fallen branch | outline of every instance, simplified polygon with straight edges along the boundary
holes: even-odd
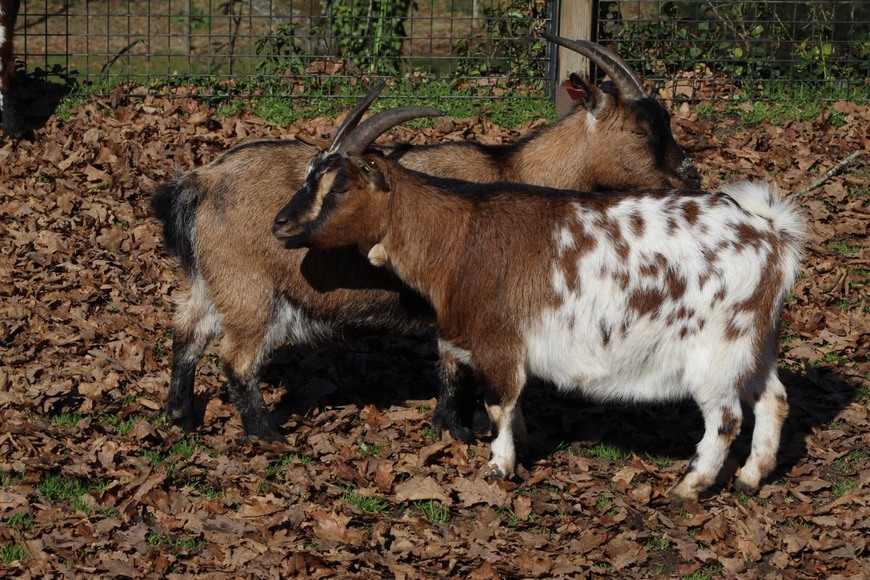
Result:
[[[850,163],[856,158],[858,157],[861,151],[859,150],[854,152],[842,160],[829,170],[817,180],[807,187],[796,193],[796,195],[801,196],[819,187],[832,177],[844,167]]]

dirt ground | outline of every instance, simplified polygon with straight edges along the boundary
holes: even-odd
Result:
[[[172,299],[178,288],[177,265],[163,253],[158,223],[148,215],[149,194],[156,183],[172,178],[174,165],[186,170],[206,163],[233,144],[259,137],[276,138],[297,134],[303,126],[277,127],[247,114],[218,120],[206,105],[150,99],[137,102],[108,99],[85,104],[66,124],[53,118],[28,141],[0,141],[0,539],[1,573],[23,578],[48,576],[159,577],[163,576],[401,578],[456,576],[471,578],[596,577],[771,578],[870,577],[870,331],[868,219],[870,215],[870,106],[836,102],[812,121],[744,122],[739,114],[702,118],[689,108],[674,115],[674,132],[702,173],[707,189],[733,179],[775,177],[782,189],[796,195],[856,150],[861,153],[818,187],[800,195],[810,223],[805,265],[783,315],[779,361],[791,404],[776,472],[755,496],[740,494],[726,481],[696,503],[672,507],[665,493],[690,461],[702,429],[699,412],[690,402],[644,408],[604,407],[533,385],[523,401],[532,441],[517,482],[491,482],[475,476],[487,459],[487,434],[470,446],[435,432],[429,423],[437,386],[433,342],[395,337],[363,337],[346,343],[279,350],[261,388],[288,438],[288,444],[253,445],[244,439],[239,418],[224,396],[219,360],[212,353],[199,366],[196,385],[203,423],[191,436],[170,425],[161,411],[169,379]],[[479,118],[450,120],[423,131],[397,128],[393,140],[420,142],[459,137],[494,142],[514,140],[530,126],[508,131]],[[335,128],[328,119],[306,121],[306,131],[326,136]],[[732,464],[748,454],[748,437],[742,436],[734,447]]]

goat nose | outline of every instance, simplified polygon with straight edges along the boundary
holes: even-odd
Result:
[[[275,218],[273,222],[272,231],[273,235],[278,235],[289,223],[289,219],[283,212],[278,214]]]
[[[700,175],[694,165],[690,161],[686,160],[683,165],[683,173],[684,179],[689,186],[693,188],[700,188]]]

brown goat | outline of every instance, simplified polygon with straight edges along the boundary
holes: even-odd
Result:
[[[247,434],[269,440],[282,438],[269,417],[259,389],[260,372],[272,350],[284,342],[304,343],[338,338],[350,330],[378,330],[401,333],[428,331],[432,318],[426,303],[390,275],[371,266],[353,249],[319,252],[284,250],[271,234],[272,219],[286,201],[288,193],[299,188],[319,148],[297,141],[261,141],[235,147],[207,166],[182,175],[157,189],[152,202],[155,214],[163,221],[166,248],[180,260],[189,282],[189,293],[177,303],[172,368],[167,410],[172,419],[187,428],[193,427],[193,391],[195,367],[209,342],[223,333],[221,358],[229,381],[231,399],[240,411]],[[585,82],[587,97],[564,119],[511,145],[490,146],[468,143],[447,143],[392,151],[390,155],[405,165],[436,175],[487,181],[518,179],[560,187],[612,189],[641,185],[653,188],[698,185],[698,175],[670,133],[667,111],[652,98],[638,97],[638,82],[618,57],[590,43],[580,43],[578,49],[597,61],[614,78],[616,89],[601,90]],[[474,438],[458,411],[469,411],[456,400],[468,391],[459,387],[471,377],[447,351],[441,359],[442,385],[433,422],[465,441]],[[358,150],[362,151],[397,120],[382,112],[351,131]],[[366,109],[361,108],[339,132],[348,132]],[[627,154],[621,157],[612,147],[621,142]],[[613,171],[626,159],[635,164]]]
[[[353,244],[373,249],[403,281],[423,295],[436,311],[439,336],[449,353],[478,372],[486,389],[487,410],[497,430],[487,475],[511,478],[516,466],[515,438],[524,441],[526,433],[519,398],[528,377],[537,375],[565,391],[577,391],[597,400],[644,402],[690,397],[700,405],[706,431],[685,476],[670,492],[676,500],[693,500],[714,482],[741,427],[741,400],[755,410],[756,423],[751,453],[736,482],[740,489],[753,489],[774,469],[782,424],[787,413],[786,392],[776,373],[776,339],[780,309],[799,269],[803,235],[802,217],[796,204],[759,185],[737,184],[718,194],[680,190],[644,190],[605,195],[503,183],[481,185],[444,180],[414,172],[377,154],[318,155],[303,185],[276,217],[273,232],[288,248],[334,248]]]

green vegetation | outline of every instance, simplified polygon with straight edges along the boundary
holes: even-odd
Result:
[[[0,488],[3,488],[15,485],[23,479],[24,479],[25,475],[24,473],[16,472],[0,472]]]
[[[835,253],[843,256],[855,254],[860,252],[861,248],[858,246],[851,246],[845,242],[839,241],[841,242],[832,242],[830,245],[831,250]]]
[[[85,415],[77,413],[60,413],[51,417],[50,421],[52,425],[66,427],[75,427],[81,420],[85,418]]]
[[[146,536],[146,541],[153,546],[161,547],[161,549],[168,549],[176,555],[185,554],[191,554],[201,551],[207,543],[205,539],[192,535],[182,535],[174,537],[169,534],[160,534],[152,530]]]
[[[414,502],[415,507],[432,523],[445,523],[449,518],[449,508],[438,500],[431,499],[429,500],[422,500]]]
[[[584,452],[592,456],[617,462],[630,460],[632,453],[621,450],[615,446],[604,443],[599,443],[595,445],[584,449]]]
[[[497,507],[493,510],[498,514],[504,525],[511,527],[516,527],[523,523],[523,520],[512,509],[505,507]],[[529,520],[534,519],[530,514]]]
[[[844,480],[834,484],[831,489],[831,493],[834,498],[839,498],[849,491],[858,487],[859,482],[856,480]]]
[[[795,7],[773,2],[742,1],[725,3],[658,2],[657,14],[646,14],[641,18],[626,18],[622,10],[637,10],[635,6],[620,2],[602,2],[602,39],[615,39],[617,53],[630,60],[644,77],[659,76],[672,77],[680,71],[693,70],[697,67],[709,67],[714,74],[722,73],[734,79],[751,78],[755,85],[760,79],[768,91],[779,85],[781,91],[803,91],[804,85],[818,87],[821,81],[860,78],[859,63],[870,57],[870,31],[860,31],[847,42],[835,42],[834,22],[842,16],[831,3],[808,2]],[[861,83],[830,83],[844,91],[862,91]],[[745,85],[743,90],[758,90]],[[797,101],[801,96],[793,93]]]
[[[652,550],[656,549],[661,550],[665,550],[670,547],[670,542],[667,538],[664,533],[661,533],[648,539],[646,543],[647,550]]]
[[[287,467],[293,463],[300,463],[305,466],[315,460],[312,457],[295,453],[291,453],[269,462],[265,470],[265,478],[268,480],[275,480]]]
[[[38,492],[49,501],[71,501],[73,509],[86,514],[90,514],[90,504],[80,498],[94,490],[99,494],[108,487],[109,482],[92,483],[78,478],[66,479],[56,472],[43,475],[35,487]]]
[[[6,521],[7,525],[11,528],[17,527],[19,526],[26,530],[32,526],[33,522],[33,518],[28,514],[21,513],[17,513],[9,517]]]
[[[442,436],[441,431],[431,426],[426,426],[422,428],[423,435],[431,439],[436,441],[440,441]]]
[[[381,512],[387,509],[391,505],[388,501],[381,498],[359,494],[355,492],[351,486],[346,486],[343,490],[342,499],[348,504],[358,509],[364,513],[369,515]]]
[[[721,564],[716,563],[714,564],[707,564],[700,569],[693,573],[682,576],[682,580],[711,580],[716,577],[722,575],[724,568]]]
[[[17,544],[9,544],[0,546],[0,560],[4,564],[8,564],[16,561],[20,561],[24,560],[26,556],[26,552],[24,548]]]

